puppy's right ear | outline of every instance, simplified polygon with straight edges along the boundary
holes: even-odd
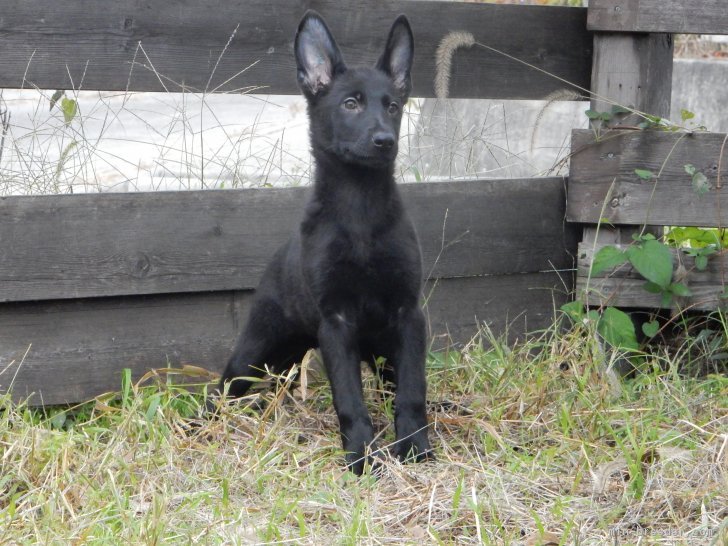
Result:
[[[329,88],[334,77],[346,70],[343,58],[333,37],[321,16],[313,10],[309,10],[301,21],[296,35],[294,48],[297,67],[297,78],[300,88],[307,97],[312,98]]]

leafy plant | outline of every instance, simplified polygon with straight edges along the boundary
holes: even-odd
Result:
[[[651,180],[656,177],[654,173],[652,171],[643,169],[635,169],[634,171],[635,173],[640,179],[648,181]]]
[[[61,90],[56,90],[49,101],[51,112],[55,106],[59,106],[64,118],[65,125],[69,125],[78,114],[78,104],[76,100],[65,96],[65,91]]]
[[[691,175],[693,189],[698,195],[702,196],[710,190],[710,185],[707,178],[703,173],[699,171],[691,164],[686,164],[684,167],[687,174]]]
[[[677,248],[704,248],[712,245],[719,250],[728,246],[728,233],[725,229],[719,228],[679,227],[672,227],[665,236],[665,239],[668,243]]]
[[[639,348],[633,323],[629,315],[614,307],[607,307],[600,313],[595,310],[587,311],[581,301],[573,301],[561,306],[561,310],[576,324],[593,325],[600,336],[611,346],[617,349],[634,351]]]
[[[691,295],[689,288],[680,282],[672,282],[674,263],[674,257],[668,246],[655,238],[651,233],[642,235],[634,235],[635,244],[631,245],[625,250],[609,245],[602,248],[597,252],[592,262],[591,273],[594,276],[624,263],[629,262],[639,274],[648,281],[644,286],[648,292],[662,295],[662,305],[666,307],[670,305],[673,296],[685,297]],[[701,258],[706,260],[710,252],[706,250]]]

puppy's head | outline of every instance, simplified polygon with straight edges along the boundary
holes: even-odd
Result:
[[[298,83],[307,100],[311,127],[311,139],[314,153],[334,154],[340,161],[378,168],[392,165],[396,156],[402,112],[411,90],[411,71],[414,49],[413,35],[406,17],[402,15],[395,20],[390,30],[384,51],[374,67],[349,69],[331,33],[322,18],[315,12],[309,11],[301,21],[295,41],[295,52]]]

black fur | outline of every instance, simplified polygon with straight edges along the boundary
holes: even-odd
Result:
[[[367,361],[373,366],[375,357],[384,357],[383,378],[395,386],[396,453],[401,460],[421,460],[431,456],[427,431],[425,363],[426,340],[425,321],[419,303],[422,279],[420,250],[413,226],[407,217],[393,175],[402,111],[411,88],[410,75],[414,39],[407,19],[400,15],[391,28],[384,53],[374,68],[348,69],[330,32],[320,15],[309,10],[300,23],[295,42],[298,82],[308,102],[311,146],[316,166],[313,193],[300,228],[273,258],[260,282],[248,322],[221,379],[220,392],[227,382],[229,396],[243,396],[252,383],[244,378],[262,377],[265,364],[278,374],[286,371],[312,347],[320,347],[332,390],[348,465],[357,474],[363,473],[366,451],[375,452],[373,427],[363,399],[360,362]]]

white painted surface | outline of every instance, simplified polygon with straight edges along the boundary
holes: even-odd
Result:
[[[9,111],[10,121],[0,160],[0,195],[108,191],[171,190],[307,184],[312,176],[304,98],[296,96],[201,95],[165,93],[140,93],[134,94],[82,92],[76,96],[81,113],[66,126],[59,106],[49,109],[52,92],[2,90],[0,112]],[[526,177],[542,174],[566,174],[571,128],[586,127],[585,102],[555,102],[544,110],[544,101],[411,100],[403,124],[397,173],[400,180],[433,180],[481,177],[487,178]],[[679,123],[681,107],[695,112],[694,122],[716,132],[728,131],[725,84],[728,79],[728,61],[679,60],[674,64],[672,118]]]

